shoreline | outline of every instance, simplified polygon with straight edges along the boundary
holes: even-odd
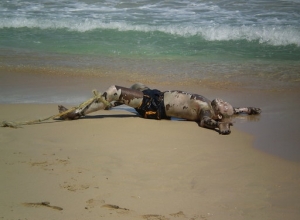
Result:
[[[159,81],[148,81],[143,78],[140,82],[144,83],[150,87],[162,90],[177,89],[203,95],[209,99],[220,98],[237,107],[258,107],[262,109],[262,114],[259,116],[247,116],[235,117],[233,121],[235,127],[254,136],[254,147],[265,152],[290,160],[296,161],[300,162],[300,150],[298,146],[300,139],[296,132],[298,127],[296,119],[298,115],[297,109],[300,109],[300,103],[296,102],[300,93],[299,89],[292,88],[289,90],[259,90],[246,88],[224,84],[213,83],[207,84],[203,82],[191,84],[187,84],[177,81],[168,83]],[[3,72],[0,74],[1,80],[0,85],[0,103],[4,104],[15,103],[56,103],[72,107],[77,105],[92,97],[92,90],[96,89],[101,92],[105,91],[109,86],[114,84],[129,87],[135,82],[132,78],[127,78],[120,73],[120,77],[116,78],[114,76],[104,75],[101,77],[77,75],[51,75],[51,73],[47,73],[42,74],[22,72],[15,73],[11,72],[7,73]]]
[[[276,60],[243,59],[231,60],[197,60],[192,57],[188,58],[153,58],[96,55],[78,54],[71,54],[31,51],[12,51],[8,49],[8,51],[2,51],[2,61],[0,61],[0,73],[7,74],[46,77],[59,77],[89,78],[110,80],[112,84],[119,84],[141,82],[145,84],[151,84],[164,87],[169,87],[174,85],[176,89],[179,87],[187,88],[200,86],[212,90],[238,90],[242,89],[247,91],[256,90],[263,92],[274,92],[295,91],[300,92],[299,87],[300,78],[299,74],[300,66],[296,61]]]

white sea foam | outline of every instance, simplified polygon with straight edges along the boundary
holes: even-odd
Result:
[[[181,1],[177,0],[165,1],[135,0],[122,2],[110,0],[96,1],[89,0],[61,1],[50,0],[46,3],[37,0],[5,1],[0,2],[0,28],[18,28],[65,29],[70,31],[83,32],[93,31],[99,29],[108,29],[121,31],[158,32],[185,37],[198,36],[203,38],[208,41],[224,41],[239,40],[256,41],[276,46],[293,44],[294,45],[300,46],[300,3],[294,0],[288,1],[267,1],[251,0],[238,2],[234,1],[201,1],[187,0]]]
[[[156,31],[168,34],[184,37],[199,36],[208,41],[224,41],[237,40],[258,41],[261,43],[265,43],[276,46],[293,44],[299,46],[300,46],[300,30],[294,28],[289,26],[285,27],[277,26],[249,26],[245,25],[239,26],[232,26],[224,24],[222,25],[207,25],[209,24],[199,25],[173,24],[157,26],[145,25],[139,25],[129,24],[123,21],[117,22],[105,22],[95,19],[89,19],[77,20],[65,18],[57,20],[17,18],[12,18],[8,19],[4,19],[0,21],[0,28],[22,28],[26,27],[29,28],[52,29],[65,29],[71,31],[82,32],[93,31],[99,29],[108,29],[122,31],[154,32]]]

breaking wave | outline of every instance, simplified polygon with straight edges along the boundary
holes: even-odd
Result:
[[[245,25],[239,26],[233,26],[222,24],[213,24],[209,25],[207,24],[199,25],[179,24],[159,25],[153,26],[146,24],[130,24],[122,21],[108,22],[104,22],[94,19],[86,19],[82,20],[66,19],[66,18],[58,20],[37,19],[29,18],[6,18],[1,20],[0,21],[0,28],[13,28],[15,29],[22,28],[57,29],[65,29],[69,31],[84,32],[107,29],[116,30],[121,32],[132,31],[148,33],[146,32],[159,32],[184,37],[198,36],[208,41],[233,41],[238,40],[257,41],[260,43],[265,43],[274,46],[278,46],[295,45],[300,48],[300,30],[294,27],[288,26],[263,26],[253,25],[249,26]]]

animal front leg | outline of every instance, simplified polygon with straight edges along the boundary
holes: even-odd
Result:
[[[223,135],[226,135],[231,133],[230,126],[234,125],[230,122],[218,122],[219,133]]]
[[[241,114],[256,115],[261,113],[261,109],[260,108],[252,107],[234,107],[234,114]]]
[[[216,121],[211,118],[207,116],[204,116],[201,121],[200,124],[201,127],[205,127],[211,129],[218,129],[219,133],[223,135],[226,135],[231,133],[230,126],[232,126],[232,123],[230,122],[220,122]]]
[[[200,124],[200,126],[203,127],[210,128],[208,129],[213,129],[218,128],[218,122],[207,116],[205,116],[201,119]]]
[[[212,115],[210,111],[208,110],[202,110],[200,113],[200,125],[201,127],[205,127],[211,129],[218,129],[219,133],[224,135],[229,134],[231,133],[230,128],[230,127],[232,124],[230,120],[225,119],[225,121],[220,122],[213,119],[212,120]]]

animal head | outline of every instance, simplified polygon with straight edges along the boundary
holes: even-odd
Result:
[[[230,119],[233,114],[234,114],[234,110],[232,106],[228,103],[222,100],[217,98],[218,99],[214,99],[211,103],[212,106],[214,111],[217,116],[219,120],[223,120]]]

